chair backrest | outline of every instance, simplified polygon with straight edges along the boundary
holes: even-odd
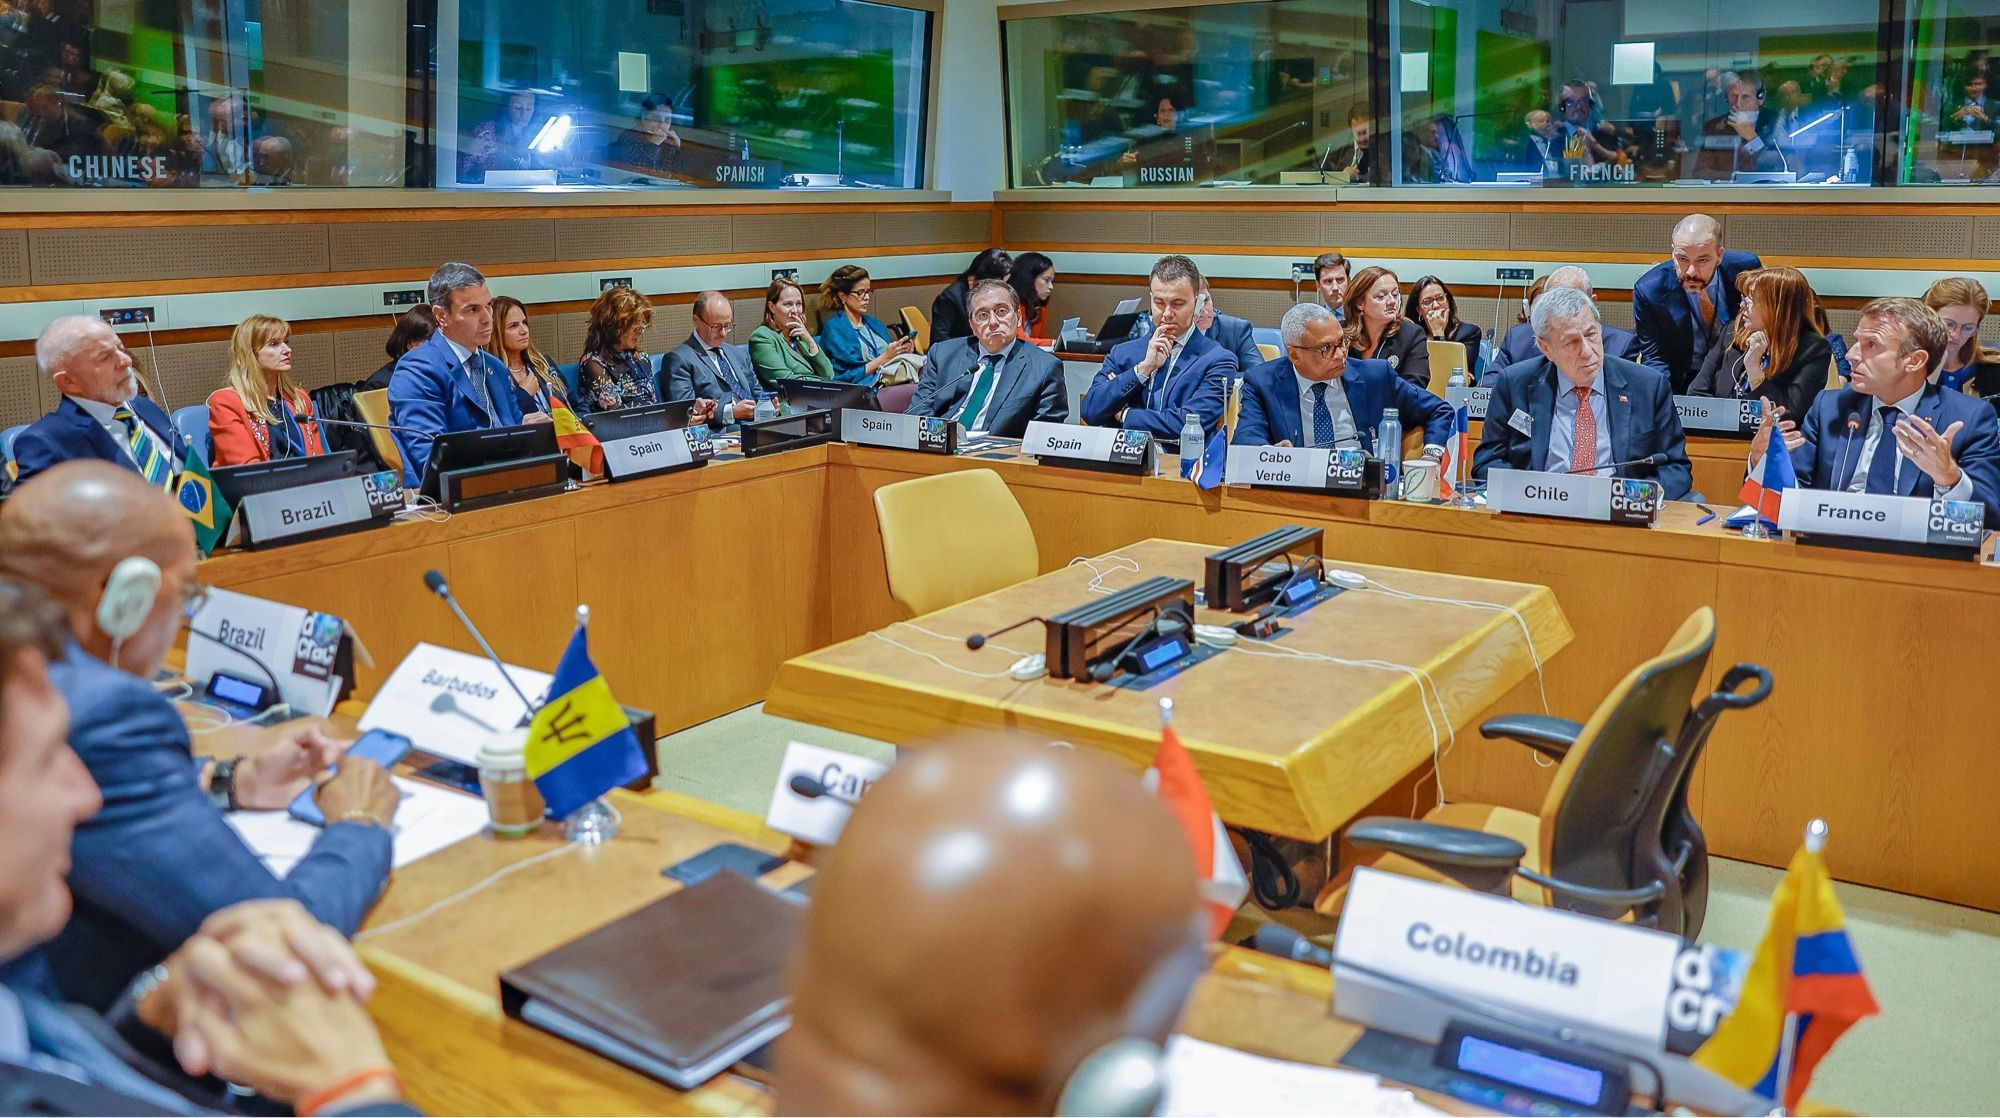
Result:
[[[28,425],[23,424],[0,430],[0,488],[5,488],[5,484],[13,479],[17,474],[13,450],[15,442]]]
[[[1841,375],[1837,358],[1830,356],[1829,361],[1827,378],[1825,388],[1831,390],[1837,390],[1845,386]]]
[[[998,474],[990,469],[971,469],[918,478],[881,487],[874,494],[891,596],[917,616],[1031,579],[1039,573],[1038,549],[1033,531],[1019,505]]]
[[[1273,361],[1278,359],[1282,351],[1277,344],[1265,342],[1256,342],[1257,348],[1264,361]]]
[[[907,306],[900,311],[903,323],[909,328],[915,338],[916,353],[927,353],[930,344],[931,326],[926,314],[918,308]]]
[[[881,387],[877,393],[877,406],[881,411],[895,413],[904,413],[917,388],[917,381],[907,381],[903,383]]]
[[[1472,369],[1465,345],[1459,342],[1434,340],[1428,340],[1427,347],[1430,369],[1429,391],[1441,396],[1446,388],[1453,368],[1465,369],[1470,377]]]
[[[579,391],[580,363],[570,363],[556,365],[556,372],[565,389],[565,397],[572,407],[576,407]],[[656,384],[659,380],[659,370],[656,365],[654,372]]]
[[[1677,744],[1715,639],[1715,614],[1709,606],[1695,609],[1659,654],[1634,668],[1604,698],[1565,757],[1542,804],[1540,836],[1543,872],[1569,883],[1600,889],[1621,890],[1642,887],[1661,878],[1651,869],[1639,872],[1637,851],[1658,849],[1662,842],[1661,819],[1693,768],[1678,764]],[[1551,904],[1590,915],[1616,919],[1627,907],[1550,898]],[[1670,876],[1661,883],[1678,895],[1680,883]]]
[[[181,407],[172,413],[170,421],[183,438],[187,440],[205,464],[212,464],[211,443],[209,424],[209,407],[205,404]]]
[[[1253,326],[1252,331],[1253,340],[1261,345],[1268,344],[1274,346],[1282,347],[1282,339],[1280,329],[1276,327],[1269,327]]]
[[[390,420],[386,388],[355,392],[353,399],[354,406],[362,421],[371,424],[389,424]],[[390,432],[376,427],[368,431],[377,456],[389,469],[401,472],[403,465],[399,449]]]

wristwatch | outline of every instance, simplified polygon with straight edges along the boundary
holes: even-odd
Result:
[[[206,791],[211,803],[220,811],[227,813],[239,810],[235,779],[237,768],[246,758],[240,756],[220,761],[212,766]]]

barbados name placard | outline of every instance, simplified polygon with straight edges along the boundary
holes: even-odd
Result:
[[[1927,498],[1880,495],[1796,488],[1783,492],[1778,523],[1783,531],[1862,538],[1912,544],[1961,546],[1976,549],[1984,540],[1984,506],[1977,502],[1932,500]]]
[[[713,446],[704,423],[606,441],[601,444],[605,457],[606,472],[613,481],[625,480],[703,464],[714,456]]]
[[[1494,512],[1552,516],[1609,523],[1650,526],[1657,517],[1662,497],[1661,487],[1653,481],[1566,473],[1493,469],[1488,472],[1487,504]]]
[[[847,443],[948,455],[956,452],[957,425],[949,419],[849,408],[840,410],[840,440]]]

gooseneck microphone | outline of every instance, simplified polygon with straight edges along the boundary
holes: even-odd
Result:
[[[965,641],[967,649],[976,651],[982,648],[990,638],[999,636],[1033,622],[1039,621],[1047,624],[1047,619],[1040,616],[1030,616],[988,633],[975,633],[968,636]]]
[[[807,799],[827,798],[842,803],[852,805],[856,802],[838,794],[822,782],[807,773],[798,773],[791,777],[787,785],[796,794]]]
[[[349,420],[315,416],[312,422],[345,427],[372,430],[382,430],[394,433],[404,433],[434,441],[442,436],[445,432],[430,432],[402,425]]]
[[[434,568],[424,573],[423,580],[427,588],[447,603],[462,625],[524,705],[528,715],[532,716],[536,710],[536,704],[529,700],[512,678],[506,667],[454,597],[443,575]]]
[[[1668,454],[1657,452],[1641,458],[1594,467],[1588,473],[1595,473],[1606,470],[1615,470],[1630,466],[1656,466],[1664,464],[1668,461]]]
[[[1282,958],[1330,969],[1334,962],[1331,950],[1317,945],[1289,927],[1274,922],[1259,928],[1252,938],[1250,946],[1255,950]]]
[[[208,641],[247,660],[261,672],[271,689],[272,703],[282,702],[282,691],[277,679],[271,668],[261,659],[243,648],[223,640],[217,635],[197,629],[190,625],[186,628],[191,636],[198,637]]]
[[[1849,456],[1853,448],[1853,440],[1860,427],[1859,413],[1849,412],[1844,421],[1845,432],[1843,440],[1843,451],[1839,468],[1831,479],[1831,488],[1838,490],[1846,487],[1850,482],[1846,472]],[[1771,450],[1767,447],[1767,454]]]

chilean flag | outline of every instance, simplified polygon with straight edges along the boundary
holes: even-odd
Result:
[[[1218,939],[1248,895],[1248,880],[1235,855],[1219,816],[1215,813],[1191,757],[1172,726],[1172,700],[1161,700],[1162,738],[1153,765],[1147,772],[1147,781],[1180,825],[1194,857],[1200,894],[1210,918],[1210,940]]]
[[[1774,434],[1763,461],[1762,478],[1747,477],[1739,494],[1740,503],[1756,508],[1763,520],[1775,526],[1778,518],[1782,491],[1798,486],[1792,459],[1781,438]]]

